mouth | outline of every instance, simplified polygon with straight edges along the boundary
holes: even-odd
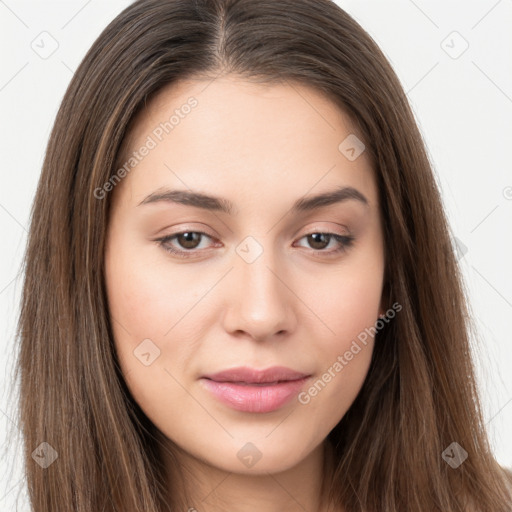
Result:
[[[225,405],[242,412],[262,413],[275,411],[291,401],[300,391],[311,375],[282,367],[273,367],[266,370],[257,370],[246,367],[242,367],[203,376],[200,380],[205,388],[219,401]]]
[[[238,367],[221,371],[216,373],[204,375],[203,377],[216,382],[226,382],[251,384],[264,384],[268,385],[283,382],[296,380],[310,376],[306,373],[301,372],[282,366],[276,366],[261,370],[245,367]]]
[[[271,386],[284,382],[292,382],[290,381],[285,381],[263,382],[252,382],[234,381],[213,381],[215,382],[223,383],[227,383],[245,386],[256,386],[260,387]],[[212,379],[208,379],[212,381],[214,380]]]

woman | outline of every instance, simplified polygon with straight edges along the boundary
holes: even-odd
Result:
[[[77,71],[65,95],[53,129],[32,214],[20,324],[20,408],[30,498],[35,511],[291,510],[346,511],[503,511],[511,509],[510,475],[494,461],[484,429],[470,353],[468,313],[444,211],[425,149],[399,81],[378,47],[357,23],[331,1],[139,0],[122,12],[98,38]]]

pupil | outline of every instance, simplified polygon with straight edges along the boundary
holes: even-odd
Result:
[[[197,241],[196,239],[194,243],[194,239],[198,237],[199,233],[191,232],[187,232],[180,235],[180,238],[185,240],[185,243],[181,244],[181,240],[180,243],[181,245],[186,248],[195,248],[195,245],[197,245]]]
[[[319,243],[321,247],[313,247],[317,249],[322,248],[323,248],[328,245],[328,240],[324,240],[324,242],[321,241],[322,237],[328,239],[330,235],[328,235],[321,233],[315,233],[310,235],[309,234],[309,238],[313,241],[313,245]]]

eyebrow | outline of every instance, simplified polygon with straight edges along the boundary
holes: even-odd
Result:
[[[215,211],[233,215],[234,211],[234,207],[233,203],[226,199],[192,191],[182,190],[158,190],[147,196],[138,206],[160,202],[167,202],[181,204],[211,211]],[[355,200],[360,202],[367,206],[369,203],[366,197],[359,191],[352,187],[341,187],[334,190],[307,197],[300,198],[293,205],[291,209],[292,213],[297,213],[310,211],[349,200]]]

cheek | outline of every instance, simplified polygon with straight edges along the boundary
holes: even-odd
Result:
[[[106,263],[106,278],[109,307],[116,339],[121,340],[123,345],[129,344],[132,349],[144,339],[148,338],[162,342],[182,326],[178,323],[188,312],[201,295],[202,287],[188,279],[186,271],[170,272],[161,259],[156,262],[150,251],[135,251],[127,247],[119,247],[116,251],[116,258],[110,258],[107,254]],[[178,324],[179,328],[174,328]]]
[[[168,312],[173,310],[173,304],[169,304],[170,294],[165,295],[165,287],[161,280],[155,279],[155,271],[151,272],[151,266],[128,240],[114,237],[112,241],[113,252],[107,251],[105,261],[105,277],[110,316],[116,350],[125,377],[134,370],[140,371],[144,363],[137,357],[140,346],[145,348],[142,354],[149,352],[151,360],[155,360],[159,353],[162,335],[170,329],[172,318],[168,318]],[[145,355],[142,359],[149,359]]]
[[[316,305],[315,310],[329,330],[331,336],[325,336],[324,340],[329,340],[329,350],[346,351],[351,341],[367,328],[374,325],[378,317],[381,301],[383,281],[383,267],[381,263],[375,264],[364,261],[360,264],[348,265],[327,278],[317,282],[314,292],[311,303]]]
[[[305,430],[311,427],[309,434],[313,435],[315,429],[322,429],[326,435],[343,417],[357,396],[366,378],[372,357],[374,344],[375,324],[377,318],[380,297],[372,287],[359,286],[355,288],[347,287],[336,295],[325,299],[323,312],[325,321],[335,334],[316,339],[315,355],[318,362],[317,367],[318,372],[309,384],[298,397],[299,404],[304,410],[306,415],[315,418],[313,422],[304,421]],[[331,303],[336,299],[337,307],[332,308]]]
[[[333,276],[326,282],[321,281],[315,289],[312,303],[317,305],[315,311],[329,329],[328,334],[316,339],[316,356],[319,363],[318,374],[312,383],[299,398],[299,402],[332,427],[336,424],[353,402],[362,386],[367,374],[371,360],[382,291],[383,271],[382,261],[366,260],[359,265],[352,265],[340,270],[338,274]]]
[[[163,413],[159,409],[162,397],[166,397],[178,404],[188,396],[180,385],[184,373],[197,350],[196,341],[200,341],[211,322],[202,322],[198,315],[203,304],[198,304],[202,296],[206,295],[211,285],[208,279],[201,278],[200,273],[187,271],[184,266],[176,266],[172,269],[165,257],[148,248],[140,248],[126,239],[115,240],[115,251],[106,254],[105,265],[107,294],[115,347],[123,375],[134,398],[144,410],[157,406],[156,417]]]
[[[135,251],[125,242],[116,245],[115,256],[106,255],[105,268],[107,293],[115,348],[124,378],[132,396],[146,414],[160,427],[169,424],[173,424],[170,405],[180,404],[186,400],[186,394],[172,375],[185,365],[188,345],[180,343],[169,343],[170,338],[183,335],[179,321],[190,308],[193,297],[185,297],[182,291],[182,283],[178,283],[170,277],[166,277],[165,269],[158,263],[144,257],[144,253]]]

